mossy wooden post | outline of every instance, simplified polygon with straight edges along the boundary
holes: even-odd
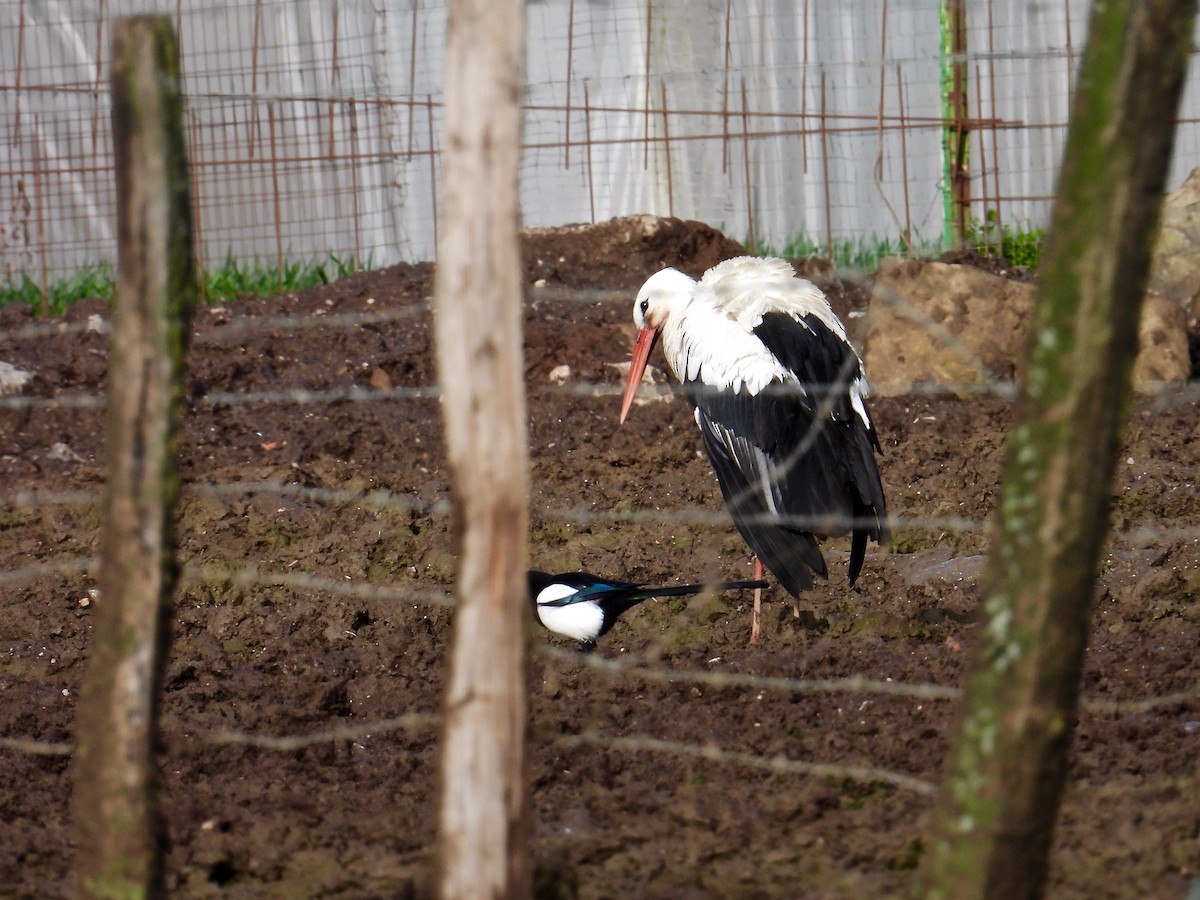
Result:
[[[160,833],[156,801],[155,728],[170,597],[176,574],[173,516],[180,485],[177,467],[184,353],[191,312],[198,293],[192,241],[176,40],[168,17],[139,17],[115,21],[112,34],[112,115],[116,171],[118,267],[109,362],[106,445],[107,477],[100,550],[99,587],[89,664],[79,705],[74,783],[78,889],[83,896],[131,898],[160,894]]]
[[[529,889],[524,758],[526,606],[526,553],[529,483],[523,369],[517,185],[524,29],[522,0],[451,0],[446,49],[443,212],[435,284],[435,332],[446,435],[461,542],[453,638],[446,698],[441,799],[441,895],[446,898],[526,897]]]
[[[1089,34],[1075,95],[1057,196],[1039,276],[1039,295],[1027,376],[1015,426],[1008,437],[1005,475],[984,595],[985,615],[968,684],[965,715],[951,753],[918,896],[946,898],[1029,898],[1041,896],[1066,768],[1098,562],[1106,530],[1113,468],[1128,408],[1142,292],[1156,232],[1179,99],[1191,47],[1196,0],[1111,0],[1094,4]]]

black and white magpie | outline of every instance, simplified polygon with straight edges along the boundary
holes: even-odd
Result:
[[[679,596],[710,592],[763,588],[766,582],[750,580],[663,586],[657,586],[606,579],[584,572],[572,572],[553,575],[531,569],[528,573],[529,595],[539,622],[547,629],[579,641],[580,649],[585,652],[594,649],[596,640],[609,631],[620,615],[648,598]]]

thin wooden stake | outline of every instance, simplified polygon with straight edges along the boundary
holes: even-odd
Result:
[[[104,79],[104,68],[102,54],[96,53],[95,70],[93,85],[91,125],[91,152],[94,156],[100,153],[100,130],[102,87]],[[107,18],[107,0],[100,0],[98,7],[98,13],[96,23],[95,46],[101,47],[106,32]]]
[[[203,215],[199,198],[203,196],[199,181],[199,171],[203,161],[197,158],[189,167],[189,195],[198,199],[191,209],[192,227],[193,253],[200,270],[204,269],[205,252]],[[187,127],[189,146],[194,149],[203,146],[199,134],[199,125],[195,108],[190,106],[187,110]],[[206,278],[198,277],[198,304],[204,304],[207,300]]]
[[[981,138],[978,143],[981,192],[981,206],[982,210],[981,225],[976,235],[976,239],[982,237],[985,250],[991,252],[992,242],[988,203],[989,201],[988,183],[987,148],[986,141]],[[983,107],[981,79],[981,69],[977,63],[975,69],[976,108],[982,112]]]
[[[49,285],[48,253],[45,237],[45,215],[48,193],[45,188],[45,180],[42,156],[42,144],[43,136],[41,130],[40,113],[34,112],[33,117],[33,142],[32,205],[34,214],[41,302],[40,312],[47,315],[50,311],[51,299]]]
[[[427,95],[425,104],[428,136],[428,153],[430,169],[431,203],[431,214],[435,248],[439,245],[439,205],[437,171],[437,164],[438,154],[436,150],[434,104],[431,95]]]
[[[1074,90],[1074,50],[1071,23],[1071,17],[1070,0],[1063,0],[1063,9],[1065,25],[1065,34],[1066,52],[1065,56],[1068,96],[1072,95]]]
[[[412,16],[410,26],[409,88],[408,111],[408,159],[412,159],[414,144],[415,118],[415,85],[418,51],[419,22],[418,15],[420,6],[420,2],[414,2],[412,8]]]
[[[441,800],[441,898],[521,898],[530,894],[524,738],[527,600],[526,565],[529,478],[522,350],[521,274],[517,240],[520,115],[524,29],[522,0],[451,0],[446,45],[444,212],[435,283],[435,329],[448,458],[452,472],[457,518],[462,528],[453,640],[446,697]]]
[[[751,175],[748,96],[744,78],[741,85],[742,114],[743,173],[747,207],[747,239],[746,243],[747,251],[752,255],[757,253],[757,242],[754,228],[755,218],[754,214],[753,187]]]
[[[723,72],[721,94],[722,148],[722,174],[727,174],[728,168],[730,134],[729,127],[729,92],[730,68],[732,55],[731,38],[732,0],[727,0],[725,13],[724,36]]]
[[[277,150],[274,105],[273,101],[268,103],[268,126],[270,154],[270,167],[272,190],[273,223],[276,249],[277,282],[278,292],[282,295],[284,288],[284,265],[283,254],[281,192],[278,164],[279,159]]]
[[[808,125],[808,85],[810,34],[811,22],[809,12],[809,0],[804,0],[802,16],[803,28],[802,59],[802,78],[800,94],[801,104],[800,114],[801,128],[801,156],[802,164],[801,169],[804,174],[808,173],[809,158],[808,147],[808,137],[811,131]]]
[[[987,9],[989,81],[992,155],[993,163],[993,195],[995,199],[995,216],[994,220],[998,243],[997,253],[1002,256],[1004,252],[1004,235],[1002,205],[999,176],[1000,160],[998,144],[998,121],[996,97],[995,46],[995,30],[992,0],[988,0]]]
[[[18,20],[16,59],[13,87],[13,100],[14,116],[8,145],[13,148],[17,147],[19,143],[21,130],[21,120],[24,72],[26,23],[27,19],[26,10],[27,0],[20,0],[17,16]]]
[[[339,7],[336,3],[331,6],[331,56],[330,71],[331,87],[335,93],[339,92],[340,84],[340,72],[338,56],[339,42]],[[327,124],[329,132],[328,145],[328,155],[332,165],[336,152],[335,127],[336,126],[337,102],[331,99],[327,106]]]
[[[649,158],[651,107],[651,80],[653,12],[653,0],[646,0],[646,37],[644,70],[645,88],[643,102],[644,126],[644,143],[643,168],[647,169],[649,165]]]
[[[831,259],[834,257],[833,233],[832,224],[832,206],[829,149],[829,136],[826,74],[822,70],[820,81],[820,141],[822,161],[822,175],[825,203],[825,223],[827,251]]]
[[[593,164],[593,149],[590,114],[591,109],[588,83],[585,79],[583,86],[584,95],[585,119],[584,117],[587,175],[590,215],[590,221],[594,224],[596,220],[595,187],[595,182]]]
[[[673,179],[668,106],[667,91],[664,79],[660,84],[662,110],[664,155],[667,180],[668,208],[668,216],[675,216],[674,208]]]
[[[912,253],[912,227],[907,148],[907,132],[908,126],[905,109],[903,76],[901,66],[897,63],[897,93],[901,146],[901,157],[904,209],[904,228],[902,237],[907,255]]]
[[[255,160],[257,142],[261,137],[258,112],[258,78],[262,12],[262,0],[256,0],[252,34],[251,61],[250,115],[247,127],[247,151],[249,160]]]
[[[351,161],[348,167],[351,180],[352,213],[354,225],[354,264],[356,271],[363,263],[362,240],[362,217],[360,208],[359,159],[360,149],[358,137],[358,127],[355,98],[351,97],[348,101],[346,107],[349,125]]]
[[[79,705],[74,799],[79,893],[95,897],[144,897],[161,893],[161,840],[157,809],[154,746],[170,596],[177,577],[173,517],[180,486],[177,465],[185,344],[198,290],[189,211],[188,178],[181,108],[178,49],[169,17],[152,16],[118,20],[112,34],[112,113],[117,185],[118,270],[108,377],[107,484],[103,507],[95,633]]]
[[[568,26],[566,64],[564,131],[564,169],[570,169],[571,127],[572,104],[571,100],[574,40],[574,22],[575,0],[570,0],[568,14]]]

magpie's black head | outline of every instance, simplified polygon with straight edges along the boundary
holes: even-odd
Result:
[[[547,587],[555,582],[555,576],[536,570],[528,570],[527,575],[528,590],[530,598],[535,602],[538,595]]]

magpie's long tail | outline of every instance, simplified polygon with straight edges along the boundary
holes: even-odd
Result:
[[[608,591],[595,599],[614,617],[610,621],[615,621],[615,615],[623,613],[639,603],[654,597],[669,597],[721,591],[753,589],[767,586],[767,582],[760,580],[743,580],[741,581],[716,582],[663,586],[635,585]]]
[[[742,580],[738,581],[713,582],[665,586],[639,586],[631,592],[635,596],[640,600],[652,597],[683,596],[705,592],[718,592],[734,590],[744,590],[768,587],[768,582],[760,580]]]

